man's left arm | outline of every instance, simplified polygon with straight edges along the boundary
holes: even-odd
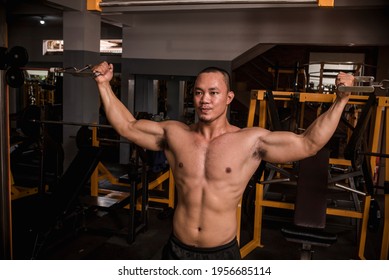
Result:
[[[272,162],[287,162],[299,160],[316,154],[330,139],[333,135],[337,128],[344,109],[348,102],[351,92],[341,92],[337,91],[337,97],[329,109],[317,118],[302,134],[298,135],[291,132],[277,131],[264,134],[259,141],[260,149],[263,150],[263,159]],[[345,86],[352,86],[354,83],[354,78],[352,75],[344,73],[339,73],[336,79],[336,86],[344,85]]]

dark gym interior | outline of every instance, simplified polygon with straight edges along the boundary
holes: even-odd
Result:
[[[255,126],[300,133],[333,103],[335,75],[342,70],[358,77],[357,92],[352,95],[335,133],[327,145],[315,157],[285,164],[262,162],[247,186],[237,210],[239,246],[243,260],[387,260],[389,248],[389,50],[389,5],[386,0],[280,1],[250,1],[202,4],[197,1],[169,1],[155,4],[140,1],[86,0],[1,0],[0,5],[0,68],[2,73],[0,95],[1,127],[1,259],[30,260],[157,260],[161,258],[162,249],[171,234],[176,196],[173,177],[164,153],[146,150],[121,138],[107,121],[90,67],[106,60],[114,65],[115,78],[110,82],[114,92],[137,119],[147,119],[155,121],[178,120],[189,125],[196,122],[192,91],[196,74],[208,65],[226,69],[231,75],[235,98],[227,112],[230,123],[240,128]]]

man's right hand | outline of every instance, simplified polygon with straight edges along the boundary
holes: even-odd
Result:
[[[113,76],[113,64],[110,64],[105,61],[99,64],[94,66],[92,69],[93,73],[95,73],[95,79],[98,84],[102,84],[106,82],[110,82]]]

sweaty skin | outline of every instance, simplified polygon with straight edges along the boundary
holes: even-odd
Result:
[[[182,242],[190,246],[203,247],[212,247],[224,245],[236,237],[237,227],[236,210],[240,199],[246,186],[262,159],[271,162],[288,162],[298,160],[313,155],[326,144],[336,129],[343,110],[349,98],[349,93],[337,93],[337,98],[330,108],[318,118],[314,122],[304,133],[299,135],[289,132],[272,132],[259,127],[241,129],[230,124],[226,117],[227,109],[235,95],[229,89],[221,72],[200,73],[196,80],[194,92],[194,105],[199,119],[198,123],[188,126],[182,122],[174,121],[155,122],[147,120],[136,120],[123,104],[116,97],[109,84],[113,74],[113,65],[103,62],[92,69],[100,74],[95,78],[107,117],[111,124],[120,135],[146,149],[157,151],[163,149],[174,176],[178,198],[173,221],[173,233]],[[353,85],[353,76],[344,73],[340,73],[335,84]]]

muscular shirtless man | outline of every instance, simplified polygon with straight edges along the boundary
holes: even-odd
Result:
[[[337,98],[330,108],[313,122],[302,134],[298,135],[291,132],[272,132],[260,127],[241,129],[229,123],[226,116],[227,108],[235,96],[230,87],[230,79],[228,73],[218,68],[208,68],[200,72],[195,82],[194,91],[194,104],[199,120],[196,124],[188,126],[182,122],[174,121],[155,122],[147,120],[137,120],[117,98],[112,91],[109,83],[113,75],[113,65],[104,62],[92,68],[94,72],[100,74],[95,78],[108,120],[120,135],[146,149],[157,151],[164,151],[174,176],[178,198],[173,221],[173,233],[164,249],[163,258],[170,259],[239,259],[240,255],[236,237],[237,227],[236,208],[248,182],[262,160],[274,163],[296,161],[315,154],[319,150],[327,143],[335,131],[344,108],[348,101],[350,93],[337,93]],[[341,72],[337,77],[336,84],[352,85],[354,77]]]

